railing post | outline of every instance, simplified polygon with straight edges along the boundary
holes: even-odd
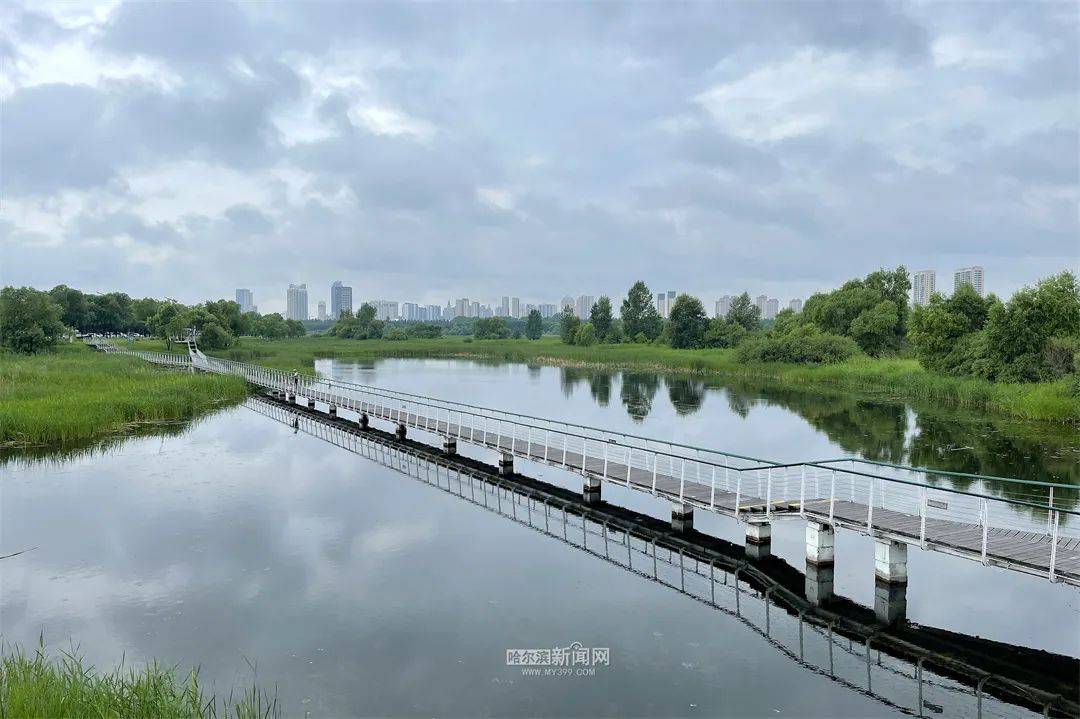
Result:
[[[1051,531],[1051,515],[1053,511],[1054,499],[1054,487],[1051,485],[1049,493],[1049,498],[1047,518],[1047,531],[1048,535]]]
[[[981,556],[981,560],[984,566],[987,562],[988,524],[988,516],[989,506],[987,500],[983,498],[982,503],[982,535]]]
[[[685,458],[681,462],[680,484],[679,495],[679,499],[680,503],[682,502],[684,497],[685,479]]]
[[[835,495],[836,473],[835,469],[831,469],[830,492],[829,519],[830,527],[833,523],[835,504]]]
[[[549,457],[550,440],[551,436],[551,429],[546,429],[545,444],[544,461],[547,462]]]
[[[715,509],[715,501],[716,479],[716,468],[713,464],[711,471],[710,505],[710,509]]]
[[[924,486],[920,488],[920,544],[924,549],[926,545],[927,494],[926,487]]]
[[[608,477],[608,462],[609,442],[604,441],[603,467],[603,478],[606,480]]]
[[[1052,543],[1049,566],[1049,578],[1051,582],[1056,581],[1056,575],[1055,571],[1060,515],[1058,511],[1054,509],[1054,517],[1051,538]]]
[[[739,475],[737,480],[735,504],[734,509],[734,516],[738,521],[741,497],[742,472],[740,469]]]
[[[653,462],[652,485],[651,490],[653,495],[656,495],[657,476],[658,466],[658,460],[659,456],[654,450],[653,458]]]
[[[804,464],[801,468],[800,491],[800,509],[799,511],[800,517],[805,517],[805,496],[806,474],[806,467]]]
[[[766,517],[771,519],[771,508],[772,500],[771,502],[772,490],[772,469],[771,467],[767,470],[766,485]]]
[[[872,532],[872,524],[874,500],[874,481],[871,477],[870,482],[868,505],[867,530],[868,532]]]

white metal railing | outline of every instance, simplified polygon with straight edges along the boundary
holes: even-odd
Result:
[[[985,477],[972,488],[963,490],[939,483],[950,474],[923,468],[873,464],[857,459],[781,464],[747,456],[619,432],[342,381],[308,376],[268,367],[207,356],[191,346],[188,356],[113,348],[106,350],[131,354],[155,363],[192,366],[210,372],[239,376],[254,385],[273,391],[290,393],[328,405],[571,470],[743,520],[793,514],[905,542],[942,548],[990,563],[1003,564],[1056,579],[1064,551],[1070,576],[1080,583],[1080,570],[1071,560],[1077,556],[1071,540],[1080,538],[1080,513],[1060,500],[1079,489],[1070,485]],[[1007,489],[1002,497],[992,492],[995,487]]]

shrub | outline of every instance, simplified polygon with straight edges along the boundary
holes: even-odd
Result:
[[[644,332],[638,332],[633,338],[633,342],[639,344],[646,344],[650,341]]]
[[[384,332],[383,339],[390,341],[401,341],[406,340],[410,337],[408,333],[405,329],[399,328],[393,328]]]
[[[199,336],[199,344],[205,349],[215,350],[226,349],[232,346],[235,341],[234,337],[217,322],[209,322],[203,326]]]
[[[858,353],[858,347],[852,339],[819,331],[809,324],[788,333],[759,336],[745,340],[738,348],[738,359],[742,362],[783,362],[805,364],[829,364],[845,361]]]
[[[704,346],[712,348],[736,348],[747,335],[747,330],[740,324],[736,322],[730,322],[723,318],[716,318],[710,321],[704,340]]]
[[[591,322],[587,322],[580,325],[575,332],[573,344],[583,346],[591,346],[597,343],[596,331]]]

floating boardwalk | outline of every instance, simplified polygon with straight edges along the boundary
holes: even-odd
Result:
[[[799,666],[909,716],[1080,716],[1076,699],[1080,692],[1080,659],[905,622],[882,627],[874,611],[839,596],[823,608],[809,600],[820,577],[810,571],[804,574],[777,557],[749,558],[743,547],[699,532],[681,532],[656,518],[606,503],[592,504],[576,492],[518,474],[506,477],[490,465],[373,428],[360,429],[355,422],[284,400],[254,397],[245,404],[253,411],[378,463],[651,582],[656,583],[736,619]]]
[[[1080,512],[1075,508],[1080,488],[1073,485],[966,474],[847,458],[783,464],[721,451],[353,383],[300,375],[262,366],[208,357],[190,343],[188,355],[123,350],[106,341],[91,342],[102,351],[131,354],[152,362],[238,376],[288,402],[324,406],[331,417],[348,411],[362,427],[374,419],[392,423],[401,438],[414,429],[441,439],[443,450],[455,453],[458,441],[499,452],[500,467],[513,472],[513,457],[558,467],[583,475],[583,496],[599,501],[602,483],[615,484],[671,500],[674,526],[692,528],[694,508],[732,517],[745,524],[747,545],[768,554],[772,521],[797,517],[807,521],[807,561],[830,569],[834,559],[834,530],[839,527],[875,538],[875,576],[886,585],[903,585],[907,579],[907,548],[911,545],[1080,587]]]

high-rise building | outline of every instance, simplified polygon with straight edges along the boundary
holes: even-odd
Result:
[[[775,319],[779,311],[779,300],[775,298],[769,298],[766,303],[765,319]]]
[[[235,291],[236,302],[240,307],[241,314],[254,311],[253,294],[250,289],[240,288]]]
[[[454,307],[454,314],[452,318],[457,317],[463,317],[467,316],[469,306],[469,302],[468,298],[460,298],[456,300]]]
[[[716,301],[715,306],[715,317],[726,317],[731,307],[731,303],[733,298],[729,295],[725,295]]]
[[[757,296],[755,303],[759,310],[759,316],[764,319],[766,316],[768,298],[765,294]]]
[[[352,287],[346,286],[340,281],[334,281],[331,286],[330,301],[330,318],[335,320],[341,317],[342,312],[353,312]]]
[[[796,313],[801,313],[803,305],[803,301],[797,298],[793,299],[789,302],[789,309]]]
[[[662,292],[656,294],[656,307],[658,314],[662,317],[666,317],[666,294]]]
[[[506,317],[510,315],[510,296],[503,296],[501,302],[496,311],[496,316]]]
[[[329,319],[326,311],[326,301],[321,300],[317,302],[317,319],[322,320]]]
[[[297,285],[290,284],[287,290],[287,304],[286,319],[304,320],[308,319],[308,295],[305,283]]]
[[[391,321],[400,319],[399,312],[399,304],[395,301],[371,300],[365,303],[374,307],[376,311],[376,319],[387,321]]]
[[[561,313],[568,307],[573,311],[575,305],[575,301],[573,297],[569,296],[564,296],[559,307],[558,312]]]
[[[676,292],[668,290],[667,294],[666,305],[667,315],[664,317],[669,317],[672,309],[674,305],[676,298]]]
[[[510,311],[509,316],[512,317],[517,318],[521,317],[520,298],[516,297],[512,297],[510,303]]]
[[[417,321],[421,319],[420,314],[420,307],[418,304],[410,302],[406,302],[401,305],[401,318],[407,321]]]
[[[428,305],[424,308],[426,310],[424,319],[429,322],[440,321],[442,318],[442,308],[438,305]]]
[[[582,295],[577,298],[575,306],[575,313],[580,320],[584,321],[588,321],[590,317],[592,308],[595,303],[595,298],[592,296]]]
[[[970,284],[980,296],[984,296],[984,269],[980,266],[974,266],[958,269],[954,274],[954,292],[963,284]]]
[[[541,303],[539,306],[539,310],[542,318],[546,318],[551,317],[558,313],[558,309],[555,304]]]
[[[472,301],[469,306],[467,313],[467,317],[480,317],[480,303],[477,301]]]
[[[921,270],[914,273],[912,277],[912,301],[914,306],[924,306],[929,304],[931,296],[936,290],[936,270]]]

